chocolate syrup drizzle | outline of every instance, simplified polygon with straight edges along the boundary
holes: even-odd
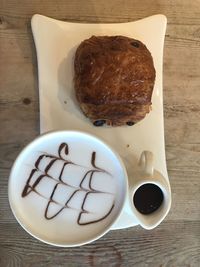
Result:
[[[61,143],[58,149],[58,156],[53,155],[49,154],[43,154],[38,157],[34,165],[34,167],[31,171],[29,176],[27,180],[21,195],[23,198],[27,196],[32,192],[34,192],[42,197],[47,199],[37,191],[36,187],[44,177],[55,180],[57,182],[54,187],[51,194],[45,209],[44,216],[47,220],[51,220],[57,216],[66,208],[73,209],[69,205],[70,202],[76,194],[80,191],[84,191],[85,195],[79,211],[78,219],[77,220],[77,224],[82,225],[86,225],[101,221],[108,217],[112,211],[115,205],[114,200],[110,209],[104,216],[99,219],[87,222],[81,222],[81,218],[84,213],[90,213],[84,207],[87,200],[88,195],[92,193],[99,193],[112,194],[112,193],[100,191],[93,188],[92,185],[92,179],[94,174],[98,172],[110,174],[108,172],[96,166],[95,159],[96,161],[96,152],[92,152],[91,160],[91,164],[93,168],[87,171],[84,175],[78,187],[73,186],[63,181],[62,178],[63,172],[66,166],[70,164],[80,166],[66,159],[66,157],[69,153],[68,143]],[[69,197],[65,203],[65,205],[59,203],[53,199],[54,195],[59,184],[70,187],[76,189]],[[63,162],[63,165],[59,175],[58,179],[54,178],[48,173],[51,168],[59,159]],[[54,203],[61,207],[56,213],[51,216],[48,215],[49,208],[52,203]],[[39,166],[41,161],[46,158],[52,159],[47,165],[44,171],[41,170]],[[84,181],[88,175],[90,175],[89,180],[89,189],[84,188],[83,185]],[[31,180],[32,180],[35,173],[41,173],[33,184],[34,185],[30,185]]]

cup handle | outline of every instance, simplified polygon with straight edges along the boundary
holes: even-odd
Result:
[[[139,163],[139,167],[141,168],[143,172],[149,176],[153,176],[154,169],[153,164],[153,153],[149,151],[143,151],[140,157]]]

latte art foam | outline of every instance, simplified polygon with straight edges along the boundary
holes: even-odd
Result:
[[[44,199],[47,203],[44,212],[44,216],[47,220],[51,220],[58,216],[66,209],[73,209],[78,212],[78,216],[76,222],[79,225],[87,225],[102,221],[110,215],[115,205],[115,195],[113,192],[98,190],[100,189],[96,188],[94,182],[96,174],[105,174],[113,178],[112,174],[96,165],[96,160],[97,154],[94,150],[91,155],[91,160],[88,166],[82,166],[70,160],[69,147],[67,143],[61,143],[58,148],[57,155],[54,155],[46,153],[41,154],[34,163],[34,168],[32,169],[21,194],[22,198],[26,197],[30,194],[35,193]],[[54,182],[52,190],[45,195],[41,193],[39,188],[44,179],[47,184],[50,180]],[[93,203],[100,200],[105,207],[103,214],[96,211]],[[55,197],[58,193],[63,194],[63,190],[65,194],[65,201],[61,203]],[[73,183],[74,175],[76,175],[76,180],[79,180],[77,184]],[[65,178],[70,172],[71,178],[66,181]],[[57,169],[57,171],[53,173],[52,169]],[[78,197],[78,201],[74,201],[74,199]],[[76,170],[73,174],[72,169]],[[76,205],[72,204],[75,202]]]
[[[97,138],[88,134],[75,131],[60,131],[56,132],[51,132],[40,136],[28,145],[18,156],[12,168],[10,176],[8,189],[9,193],[9,200],[13,213],[23,228],[33,236],[47,243],[65,247],[77,246],[88,243],[104,235],[112,226],[118,218],[125,203],[127,190],[127,177],[126,172],[120,160],[117,156],[107,145]]]

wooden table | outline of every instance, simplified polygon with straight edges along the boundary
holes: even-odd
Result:
[[[96,1],[92,0],[84,1],[73,0],[51,1],[0,0],[0,266],[94,266],[153,266],[168,266],[177,267],[200,266],[200,74],[200,1],[174,0],[162,0],[158,1],[148,0],[139,1],[125,0],[108,1],[100,0]],[[124,230],[111,232],[97,242],[78,248],[69,249],[53,247],[42,243],[34,239],[23,230],[16,221],[9,207],[7,193],[7,185],[10,168],[19,151],[39,133],[38,84],[36,55],[30,25],[31,15],[38,13],[62,20],[86,22],[122,22],[133,21],[153,14],[162,13],[168,17],[168,25],[166,37],[164,56],[164,98],[165,132],[167,163],[172,189],[173,204],[168,216],[162,224],[153,231],[145,231],[140,226]]]

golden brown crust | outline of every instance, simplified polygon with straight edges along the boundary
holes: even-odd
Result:
[[[87,40],[83,41],[77,49],[75,57],[75,88],[78,101],[82,110],[92,121],[101,119],[105,119],[108,125],[122,125],[131,120],[136,122],[142,119],[149,111],[149,107],[151,104],[151,99],[155,77],[155,71],[152,58],[150,52],[143,43],[137,40],[122,36],[103,36],[99,37],[93,36]]]

